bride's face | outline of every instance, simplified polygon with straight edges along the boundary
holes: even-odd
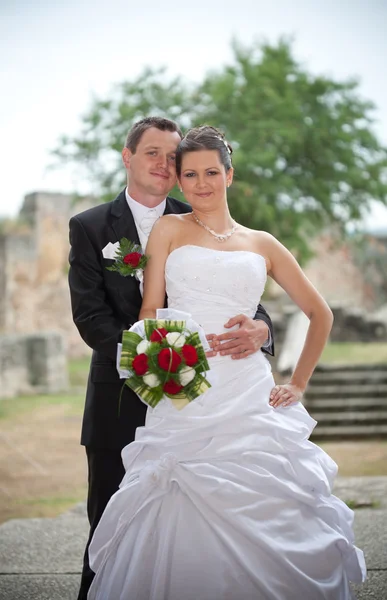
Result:
[[[233,168],[226,172],[225,168],[221,161],[217,150],[200,150],[187,153],[183,156],[179,181],[186,199],[193,208],[197,207],[198,209],[209,202],[213,203],[214,200],[224,200],[226,196],[226,188],[232,182]]]

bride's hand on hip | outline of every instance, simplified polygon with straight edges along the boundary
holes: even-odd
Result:
[[[285,407],[300,401],[303,395],[303,390],[292,384],[288,383],[287,384],[277,385],[271,390],[269,403],[273,408],[277,408],[281,406]]]
[[[229,328],[239,324],[239,329],[234,330],[217,336],[211,343],[213,350],[223,355],[230,355],[234,359],[240,359],[248,357],[258,351],[267,340],[269,335],[269,329],[266,323],[261,320],[255,320],[243,314],[239,314],[225,323],[224,327]]]

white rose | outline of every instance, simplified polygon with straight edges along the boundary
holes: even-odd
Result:
[[[196,374],[196,371],[191,367],[187,366],[179,372],[179,377],[181,385],[185,386],[193,380]]]
[[[160,381],[156,374],[150,373],[148,373],[143,376],[143,380],[145,384],[152,388],[157,387],[160,383]]]
[[[176,332],[171,332],[166,335],[167,342],[168,340],[169,345],[174,346],[178,348],[180,348],[184,346],[186,342],[186,338],[185,337],[182,333]]]
[[[136,350],[138,354],[146,353],[150,345],[150,342],[146,340],[143,340],[137,345]]]

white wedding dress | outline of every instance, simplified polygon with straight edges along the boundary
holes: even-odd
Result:
[[[269,406],[269,393],[274,384],[269,362],[260,351],[248,358],[233,361],[229,356],[210,358],[212,388],[179,412],[168,399],[148,411],[146,425],[136,430],[136,440],[124,448],[122,454],[126,472],[119,491],[111,499],[96,530],[89,550],[91,567],[96,574],[88,596],[89,600],[345,600],[352,598],[348,581],[361,582],[366,577],[363,553],[355,547],[352,530],[353,512],[330,492],[338,468],[330,457],[307,439],[316,424],[301,404],[275,409]],[[173,251],[167,259],[166,278],[169,307],[187,312],[210,333],[224,332],[223,324],[238,313],[254,315],[266,281],[265,261],[260,255],[246,251],[229,252],[187,245]]]

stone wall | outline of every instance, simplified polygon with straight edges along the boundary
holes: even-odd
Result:
[[[387,297],[381,286],[376,274],[372,279],[370,275],[371,271],[371,260],[368,265],[367,260],[359,261],[354,250],[349,241],[343,241],[331,232],[326,232],[314,240],[312,247],[315,256],[302,268],[306,275],[330,305],[354,309],[356,308],[364,312],[374,310],[387,301]],[[271,287],[273,296],[279,301],[283,299],[284,306],[289,304],[285,292],[274,282]],[[369,235],[369,244],[374,239]],[[385,269],[387,269],[387,253]]]
[[[74,206],[70,195],[37,192],[26,196],[18,218],[12,226],[10,230],[0,235],[0,333],[5,334],[28,334],[47,330],[58,332],[64,336],[69,354],[73,356],[81,356],[91,352],[80,338],[72,320],[67,279],[69,246],[68,239],[68,222],[71,216],[91,206],[93,202],[89,198]]]
[[[360,308],[350,309],[346,309],[341,306],[332,306],[334,317],[334,322],[330,338],[331,342],[360,342],[364,343],[371,342],[380,342],[387,343],[387,321],[377,314],[377,312],[365,313]]]
[[[370,235],[361,240],[355,237],[344,241],[339,236],[335,236],[330,232],[326,232],[314,241],[315,256],[305,268],[306,274],[316,286],[329,303],[331,305],[355,309],[371,311],[387,301],[386,291],[383,285],[382,269],[387,270],[387,245],[383,237],[377,238]],[[378,247],[380,262],[375,261],[374,245]]]
[[[66,345],[63,336],[57,333],[45,332],[29,335],[6,335],[0,336],[0,398],[7,398],[22,394],[55,393],[68,389]]]

